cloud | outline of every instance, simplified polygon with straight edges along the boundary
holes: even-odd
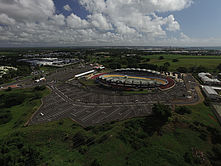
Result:
[[[162,17],[155,13],[178,11],[188,7],[193,3],[192,0],[78,0],[81,5],[86,9],[89,14],[84,19],[76,15],[74,10],[70,15],[66,16],[62,14],[55,14],[56,8],[53,0],[0,0],[0,43],[4,43],[27,45],[50,45],[60,46],[67,45],[145,45],[171,43],[178,40],[181,41],[191,40],[180,31],[180,25],[179,23],[172,14]],[[171,38],[166,34],[175,32],[180,35]],[[67,3],[63,8],[67,11],[73,11]]]
[[[175,16],[171,15],[166,18],[167,28],[165,28],[169,31],[175,31],[180,30],[180,26],[178,22],[174,20],[176,19],[173,17]]]
[[[15,20],[13,18],[9,18],[8,15],[7,15],[3,13],[1,14],[0,15],[0,24],[11,25],[15,24]]]
[[[7,15],[11,18],[17,19],[15,20],[18,21],[24,21],[22,22],[31,21],[40,21],[47,20],[49,16],[50,18],[55,12],[55,8],[54,4],[52,0],[1,0],[0,3],[0,11],[1,15],[3,13]]]
[[[107,21],[106,17],[105,17],[100,13],[95,13],[97,14],[89,15],[88,18],[91,23],[92,27],[94,27],[102,31],[105,31],[112,30],[112,25]]]
[[[63,7],[66,11],[71,11],[72,10],[70,6],[68,4]]]

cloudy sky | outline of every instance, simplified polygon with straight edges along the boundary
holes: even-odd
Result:
[[[154,46],[221,46],[221,0],[0,0],[0,47],[27,46],[129,46]]]

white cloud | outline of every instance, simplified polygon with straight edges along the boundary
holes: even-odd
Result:
[[[7,15],[3,13],[1,14],[0,15],[0,24],[4,24],[9,25],[15,24],[15,20],[13,18],[9,18],[8,15]]]
[[[70,6],[68,4],[63,7],[66,11],[71,11],[72,10]]]
[[[66,22],[67,20],[67,25],[72,28],[75,29],[83,29],[88,28],[89,24],[86,20],[84,20],[72,13],[71,15],[67,17]]]
[[[145,45],[171,43],[176,40],[184,42],[191,40],[181,32],[179,23],[172,14],[166,17],[161,17],[156,14],[157,12],[176,11],[181,10],[191,5],[192,0],[78,0],[90,14],[84,19],[83,19],[73,13],[66,17],[62,14],[55,14],[55,6],[52,0],[0,0],[0,24],[6,25],[8,26],[0,26],[0,42],[11,43],[31,44],[35,45],[39,44],[46,45]],[[179,37],[169,38],[166,33],[175,31],[181,35]],[[72,11],[69,5],[65,5],[64,9],[68,11]]]
[[[88,16],[89,20],[90,21],[92,26],[102,31],[104,30],[105,31],[110,30],[112,29],[112,25],[109,23],[108,22],[106,18],[107,17],[105,17],[100,13],[95,13],[97,14],[90,15]]]
[[[15,18],[18,21],[25,21],[23,22],[30,21],[39,21],[46,20],[54,14],[55,10],[54,4],[52,0],[1,0],[0,3],[0,13],[3,13],[7,15],[11,18]]]
[[[171,15],[166,18],[167,28],[168,31],[175,31],[180,30],[180,26],[178,22],[174,20],[176,19],[173,17],[175,16]]]

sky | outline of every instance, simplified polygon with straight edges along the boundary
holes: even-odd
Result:
[[[36,47],[91,46],[217,46],[221,46],[221,0],[0,0],[0,47]]]

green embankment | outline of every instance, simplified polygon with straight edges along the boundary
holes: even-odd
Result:
[[[1,97],[0,106],[0,111],[5,111],[9,112],[12,118],[8,123],[0,125],[0,137],[1,137],[14,131],[14,129],[21,128],[28,119],[38,108],[41,104],[41,98],[49,93],[49,89],[44,89],[43,91],[39,91],[32,89],[14,89],[10,91],[0,91],[0,99]]]

